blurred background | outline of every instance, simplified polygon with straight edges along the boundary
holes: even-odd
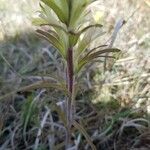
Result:
[[[126,20],[126,24],[119,31],[116,41],[114,42],[114,46],[122,50],[122,54],[118,56],[117,60],[110,63],[112,67],[109,71],[103,72],[103,64],[98,63],[97,62],[93,68],[88,70],[82,80],[84,81],[84,88],[82,93],[77,96],[79,103],[82,101],[83,106],[88,105],[87,107],[89,114],[91,109],[96,109],[101,117],[99,130],[95,127],[95,135],[100,130],[101,131],[108,126],[109,122],[107,116],[111,117],[116,114],[121,114],[122,109],[129,110],[133,109],[134,113],[138,113],[133,117],[121,116],[125,122],[121,121],[121,127],[126,127],[127,120],[130,121],[136,118],[142,118],[149,121],[150,107],[150,14],[150,0],[108,0],[110,1],[103,0],[99,0],[99,3],[94,7],[93,11],[99,10],[100,20],[104,27],[107,34],[100,38],[98,42],[102,44],[106,42],[111,36],[117,21],[122,18]],[[59,71],[62,65],[60,61],[58,61],[58,54],[47,42],[39,38],[35,34],[35,28],[32,24],[32,17],[36,15],[36,12],[39,8],[39,0],[0,0],[0,97],[22,86],[39,79],[42,76],[47,76],[55,71]],[[12,130],[14,130],[14,124],[19,124],[18,118],[22,116],[28,111],[26,106],[30,104],[24,104],[24,99],[34,99],[39,91],[31,93],[19,93],[16,97],[8,98],[14,102],[1,102],[0,107],[0,146],[1,144],[0,150],[4,150],[7,146],[11,149],[11,144],[8,144],[6,139],[9,134],[4,132],[8,127]],[[147,129],[144,121],[144,123],[133,126],[140,130],[136,136],[143,135],[150,129]],[[54,90],[50,91],[51,101],[54,100],[59,101],[61,94],[57,91]],[[120,142],[119,144],[128,147],[136,143],[124,139],[124,143]],[[37,110],[39,111],[43,104],[39,104],[31,116],[37,114]],[[14,144],[18,140],[20,131],[14,135],[16,136],[13,140]],[[128,132],[125,139],[133,139]],[[32,145],[34,137],[32,137],[30,143],[28,140],[28,146]],[[110,132],[118,130],[116,126]],[[82,105],[78,108],[84,112]],[[106,145],[100,147],[106,150]],[[148,138],[150,142],[150,133],[149,131]],[[10,131],[11,135],[16,132]],[[96,126],[94,122],[91,126]],[[40,117],[42,117],[42,110],[41,112]],[[20,145],[19,144],[16,146],[21,147]],[[140,145],[145,145],[145,143]]]

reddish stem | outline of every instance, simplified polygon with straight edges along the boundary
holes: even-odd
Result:
[[[73,86],[74,82],[73,77],[74,72],[73,74],[73,48],[71,47],[72,48],[68,48],[67,55],[67,82],[66,80],[67,84],[68,91],[70,94],[69,98],[68,96],[67,105],[67,135],[66,144],[67,148],[69,148],[71,144],[71,140],[70,142],[71,136],[71,128],[73,117],[72,102]]]
[[[67,61],[67,73],[68,77],[67,75],[68,79],[68,89],[70,93],[71,94],[72,94],[73,86],[73,49],[72,48],[68,48]]]

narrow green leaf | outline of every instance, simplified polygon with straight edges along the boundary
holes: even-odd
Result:
[[[116,52],[120,52],[120,50],[116,48],[105,48],[107,49],[100,50],[92,53],[88,53],[83,59],[82,57],[82,60],[86,60],[86,59],[90,61],[91,60],[96,58],[100,56],[99,55],[106,53]]]
[[[85,32],[89,29],[93,28],[94,26],[94,28],[98,27],[102,27],[102,25],[100,24],[96,24],[94,25],[90,25],[84,28],[80,31],[76,33],[74,32],[68,32],[70,33],[69,38],[69,40],[70,44],[74,46],[76,44],[77,44],[79,38],[81,34]],[[93,40],[92,41],[92,36],[91,35],[87,35],[88,33],[84,35],[83,39],[79,42],[78,49],[79,52],[83,52]],[[77,55],[78,56],[80,53],[77,54]],[[95,37],[94,39],[96,39]]]
[[[44,4],[42,4],[40,3],[41,10],[40,13],[39,17],[40,17],[46,20],[50,23],[56,24],[59,25],[58,23],[59,21],[56,15],[54,14],[52,9],[48,6]]]
[[[43,26],[47,25],[54,28],[64,31],[66,33],[68,33],[66,29],[60,25],[48,22],[48,21],[42,18],[34,18],[32,21],[32,23],[36,26]]]
[[[101,32],[95,28],[89,28],[89,30],[84,33],[83,34],[83,38],[80,39],[82,40],[78,40],[78,44],[76,50],[76,58],[74,59],[78,59],[79,56],[88,48],[91,43],[92,45],[92,41],[93,42],[99,37],[105,34],[105,32]]]
[[[36,26],[47,25],[50,23],[46,20],[42,18],[33,18],[32,20],[32,24]]]
[[[34,100],[33,96],[29,96],[31,97],[28,97],[27,101],[26,101],[22,110],[22,118],[23,132],[23,136],[25,140],[26,138],[26,131],[28,126],[33,119],[33,117],[37,117],[38,118],[36,113],[37,113],[38,108],[37,107],[36,103],[37,99],[35,98]],[[32,123],[33,125],[33,122]]]
[[[99,45],[99,46],[92,48],[94,49],[89,50],[88,54],[87,52],[88,55],[93,52],[99,48],[105,47],[109,45]]]
[[[68,12],[66,11],[68,6],[64,6],[67,4],[61,2],[60,0],[59,1],[57,0],[41,0],[41,1],[51,8],[62,22],[65,23],[68,21]]]
[[[0,100],[4,100],[7,99],[12,96],[16,93],[22,91],[30,91],[38,89],[47,88],[54,88],[58,90],[63,91],[65,95],[70,95],[68,92],[68,91],[65,84],[61,83],[52,83],[48,80],[42,80],[44,81],[39,81],[35,83],[31,84],[30,85],[19,88],[19,89],[9,93],[1,97],[0,96]]]
[[[73,28],[77,25],[76,24],[80,18],[81,14],[85,12],[84,11],[90,2],[90,0],[72,0],[71,7],[72,7],[71,11],[72,9],[71,13],[69,25],[72,29]]]
[[[82,67],[88,63],[89,63],[93,60],[100,57],[111,58],[115,58],[113,57],[101,56],[101,54],[113,52],[120,52],[120,50],[116,48],[108,48],[106,49],[100,50],[92,53],[91,51],[87,53],[84,57],[79,59],[76,69],[76,72],[79,72],[82,68]]]
[[[84,28],[80,31],[77,33],[75,33],[81,35],[82,33],[87,31],[89,29],[95,27],[93,28],[99,27],[100,28],[104,26],[100,24],[93,24],[95,25],[90,25]]]
[[[76,50],[77,48],[76,53],[76,59],[78,59],[78,58],[81,54],[82,53],[83,53],[85,49],[86,51],[86,49],[92,41],[92,36],[89,36],[89,33],[86,33],[84,34],[82,39],[78,41],[78,44]]]
[[[69,44],[69,40],[68,33],[63,31],[64,30],[58,29],[60,28],[55,28],[55,30],[59,36],[60,41],[64,48],[64,50],[65,52],[68,48]]]
[[[37,30],[36,31],[39,36],[40,36],[44,38],[48,41],[58,50],[61,55],[65,58],[65,50],[62,44],[61,45],[61,41],[58,39],[60,38],[58,38],[46,31],[44,31],[39,29]]]

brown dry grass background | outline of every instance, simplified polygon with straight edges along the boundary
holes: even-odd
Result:
[[[104,73],[102,71],[102,65],[96,64],[94,72],[94,77],[90,78],[92,71],[87,72],[84,78],[85,83],[91,90],[83,91],[82,96],[78,96],[79,102],[77,103],[78,113],[84,118],[83,125],[90,135],[98,149],[110,150],[115,149],[127,150],[129,149],[146,150],[150,149],[149,112],[150,114],[150,14],[150,0],[99,0],[99,4],[94,8],[101,10],[102,17],[101,21],[108,33],[103,39],[101,37],[100,42],[102,43],[109,39],[113,31],[114,26],[118,19],[124,18],[127,22],[121,29],[115,42],[114,46],[121,49],[122,53],[114,64],[112,70]],[[54,70],[58,70],[61,65],[56,62],[58,57],[54,50],[50,51],[50,46],[44,41],[39,40],[34,34],[34,28],[31,23],[31,17],[34,15],[38,8],[38,0],[23,0],[19,1],[15,0],[0,0],[0,97],[8,93],[13,90],[17,89],[24,84],[33,82],[43,75],[51,74]],[[31,149],[35,146],[36,132],[33,127],[38,127],[34,120],[34,125],[29,127],[31,129],[26,129],[28,137],[26,145],[22,144],[21,136],[22,130],[20,127],[21,121],[20,117],[22,113],[24,114],[28,112],[27,106],[31,105],[25,104],[24,109],[21,109],[23,104],[12,97],[8,100],[14,102],[4,102],[0,104],[0,150],[12,149],[20,150],[17,148],[24,149]],[[44,116],[44,111],[38,108],[43,108],[46,102],[41,100],[34,112],[29,115],[34,118],[36,114],[41,123]],[[39,146],[39,150],[46,150],[43,148],[44,143],[52,143],[46,140],[48,135],[44,130],[41,139]],[[58,101],[61,96],[57,91],[48,91],[51,101],[54,100]],[[78,136],[79,143],[81,145],[79,149],[90,149],[86,141]],[[61,143],[61,139],[58,137],[56,142],[52,137],[48,137],[55,143]],[[132,115],[126,115],[127,111],[121,111],[123,110],[132,110]],[[25,100],[27,95],[23,94],[16,97],[21,100],[25,95]],[[35,99],[38,97],[39,91],[30,98]],[[107,134],[103,138],[102,133],[108,130]],[[56,135],[61,137],[64,133],[60,133],[61,135]],[[44,94],[46,101],[48,98]],[[6,131],[10,133],[5,133]]]

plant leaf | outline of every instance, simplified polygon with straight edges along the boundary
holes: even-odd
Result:
[[[93,60],[100,57],[108,57],[106,56],[101,56],[101,54],[113,52],[120,52],[120,50],[116,48],[108,48],[106,49],[100,50],[92,53],[91,51],[86,54],[83,58],[79,59],[77,66],[78,67],[74,67],[76,68],[76,72],[80,72],[78,71],[81,70],[82,67]],[[108,58],[110,58],[109,56]],[[111,58],[113,58],[112,56]]]
[[[90,2],[90,0],[72,0],[71,7],[71,13],[70,17],[69,26],[72,28],[76,27],[76,25],[82,13],[84,13],[84,11]]]
[[[88,25],[88,26],[84,28],[80,31],[77,33],[75,33],[81,35],[82,33],[87,31],[89,29],[95,27],[93,28],[99,27],[100,28],[104,26],[100,24],[95,24],[93,25]]]
[[[105,48],[107,49],[100,50],[92,53],[88,53],[83,59],[82,57],[82,60],[86,59],[91,60],[95,58],[100,57],[98,56],[105,53],[116,52],[120,52],[120,50],[116,48]]]
[[[32,23],[36,26],[42,26],[47,25],[53,27],[54,29],[58,29],[64,31],[66,33],[68,33],[65,28],[59,25],[51,23],[44,19],[40,18],[34,18],[32,21]]]
[[[73,45],[74,46],[77,42],[81,34],[85,32],[89,29],[94,27],[94,28],[98,27],[102,27],[102,25],[100,24],[96,24],[94,25],[90,25],[82,29],[81,31],[75,32],[70,31],[69,33],[70,33],[69,37],[71,45]],[[87,42],[88,44],[89,40],[87,40]],[[87,45],[87,44],[86,44],[86,45]]]
[[[3,100],[8,98],[12,96],[16,93],[22,91],[31,91],[36,89],[49,88],[54,88],[58,90],[62,91],[66,94],[64,95],[70,95],[68,92],[68,91],[65,84],[63,83],[52,83],[48,80],[41,80],[43,81],[39,81],[35,83],[22,87],[17,90],[16,90],[5,95],[1,97],[0,96],[0,100]]]
[[[61,55],[65,58],[65,54],[66,56],[65,51],[65,50],[62,44],[59,39],[60,38],[58,38],[46,31],[44,31],[39,29],[35,31],[37,32],[37,34],[42,37],[48,41],[58,50]]]
[[[46,19],[40,18],[33,18],[32,20],[32,24],[36,26],[48,25],[49,23]]]
[[[56,24],[59,25],[59,21],[60,22],[57,16],[57,15],[54,14],[53,11],[49,6],[45,5],[44,5],[40,3],[41,10],[40,13],[39,17],[45,19],[46,20],[50,23]]]
[[[68,5],[66,0],[41,0],[41,1],[51,8],[55,13],[57,15],[61,22],[66,23],[67,23],[68,19],[68,14],[69,16],[68,11],[69,13]]]
[[[75,57],[77,57],[74,59],[78,59],[79,56],[88,48],[91,43],[92,45],[92,41],[93,43],[96,39],[106,33],[104,32],[100,32],[97,30],[95,29],[97,28],[89,28],[89,30],[84,33],[83,32],[83,36],[79,41],[78,39],[78,43],[76,49],[76,53]],[[93,34],[95,32],[98,34]]]

